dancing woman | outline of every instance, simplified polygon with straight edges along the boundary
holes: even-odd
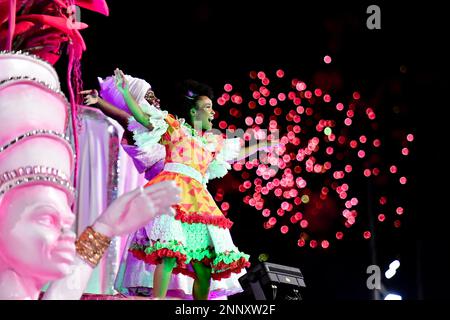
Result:
[[[161,181],[175,181],[182,191],[181,201],[175,206],[176,215],[162,215],[154,220],[151,228],[147,228],[145,239],[133,242],[129,249],[135,257],[147,263],[156,265],[153,282],[153,297],[165,299],[172,273],[181,273],[194,279],[192,291],[193,299],[208,299],[211,279],[218,280],[227,278],[233,273],[240,273],[244,267],[249,266],[248,255],[239,251],[233,242],[229,230],[233,223],[223,215],[206,188],[206,182],[210,179],[224,176],[231,167],[229,162],[244,158],[258,150],[256,146],[241,148],[239,138],[225,139],[220,135],[210,133],[214,112],[212,106],[212,91],[208,86],[192,81],[186,82],[179,104],[181,119],[176,117],[144,101],[138,104],[130,92],[128,80],[120,70],[115,70],[116,85],[133,116],[129,124],[133,128],[137,123],[147,129],[134,130],[135,145],[142,151],[158,143],[164,146],[166,151],[164,169],[145,186],[149,186]]]

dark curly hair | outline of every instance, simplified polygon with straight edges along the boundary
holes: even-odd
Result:
[[[197,102],[201,96],[206,96],[212,100],[214,97],[213,91],[211,87],[203,83],[190,79],[182,82],[177,85],[176,91],[172,108],[174,114],[180,118],[184,118],[190,124],[190,111],[193,107],[198,109]]]

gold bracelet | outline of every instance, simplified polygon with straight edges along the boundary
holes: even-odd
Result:
[[[76,251],[79,256],[86,262],[94,268],[97,266],[104,253],[108,248],[112,239],[109,238],[100,233],[96,232],[93,228],[89,226],[83,232],[75,242],[76,246]]]

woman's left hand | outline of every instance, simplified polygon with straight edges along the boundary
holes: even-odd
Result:
[[[124,74],[120,69],[116,68],[114,72],[115,77],[115,84],[118,90],[124,95],[129,93],[129,84]]]

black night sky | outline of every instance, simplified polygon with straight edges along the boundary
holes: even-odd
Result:
[[[96,77],[111,75],[114,68],[120,67],[128,74],[149,80],[162,102],[170,100],[175,84],[180,80],[191,78],[210,84],[218,95],[226,82],[245,83],[251,70],[271,72],[281,68],[292,77],[299,76],[313,84],[321,84],[330,74],[339,74],[339,93],[349,95],[356,89],[376,105],[383,139],[388,140],[398,132],[414,132],[416,139],[411,150],[412,155],[404,166],[409,178],[408,188],[397,196],[402,197],[406,212],[400,228],[377,228],[375,240],[377,262],[384,271],[393,259],[399,258],[401,265],[398,274],[391,280],[383,280],[384,285],[399,293],[406,299],[448,299],[449,243],[447,233],[449,211],[445,204],[448,188],[443,187],[448,181],[448,157],[444,156],[448,123],[448,52],[445,10],[439,5],[424,6],[412,1],[393,4],[380,2],[304,1],[281,0],[268,2],[250,0],[208,1],[109,1],[110,16],[106,17],[83,10],[80,19],[90,27],[82,32],[88,48],[82,59],[83,88],[97,88]],[[279,229],[266,230],[262,227],[264,219],[255,209],[242,203],[240,193],[230,190],[226,198],[233,206],[228,215],[234,222],[231,234],[239,248],[252,256],[251,262],[256,264],[259,253],[268,253],[270,262],[301,268],[307,285],[303,298],[310,300],[372,299],[373,295],[366,287],[366,269],[372,262],[371,242],[355,236],[350,236],[328,250],[313,250],[296,246],[296,234],[281,235]],[[375,3],[381,7],[381,30],[369,30],[366,26],[367,6]],[[211,194],[220,185],[241,178],[234,171],[225,179],[211,184]],[[333,57],[333,63],[327,68],[322,60],[325,55]],[[66,64],[63,58],[57,65],[60,75],[64,73]],[[381,191],[375,186],[362,194]],[[354,235],[364,230],[356,225]],[[371,188],[366,185],[357,184],[358,188]]]

